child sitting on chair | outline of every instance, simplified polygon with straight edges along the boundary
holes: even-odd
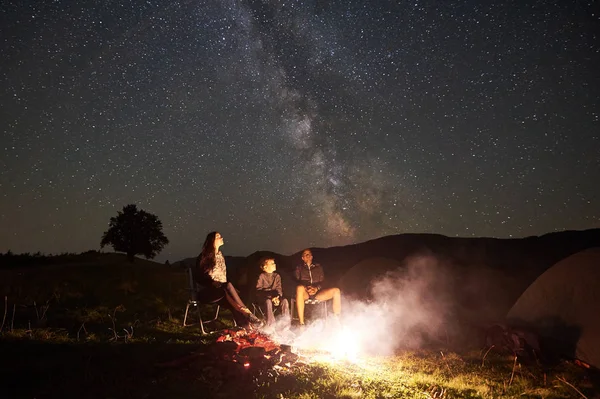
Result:
[[[257,296],[260,306],[266,309],[267,325],[271,326],[275,323],[274,309],[278,307],[281,308],[282,316],[289,318],[289,306],[287,298],[283,298],[281,276],[275,272],[276,268],[275,260],[272,258],[262,258],[259,264],[262,272],[259,276],[256,284]]]

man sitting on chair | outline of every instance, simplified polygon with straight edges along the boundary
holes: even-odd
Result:
[[[272,258],[262,258],[259,264],[262,271],[257,280],[256,287],[256,294],[260,305],[266,309],[267,325],[272,327],[275,321],[274,308],[280,307],[281,309],[282,316],[289,318],[289,307],[288,300],[283,297],[281,278],[279,274],[275,272],[276,268],[275,260]]]
[[[309,299],[315,299],[319,301],[325,301],[333,299],[333,312],[335,317],[339,317],[341,310],[341,294],[339,288],[329,288],[323,289],[322,285],[324,281],[324,273],[321,264],[313,264],[313,257],[310,249],[305,249],[302,253],[302,263],[295,268],[295,277],[298,283],[296,294],[296,303],[300,326],[304,325],[304,312],[305,302]]]

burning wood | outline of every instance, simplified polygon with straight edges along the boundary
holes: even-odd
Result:
[[[248,331],[241,329],[239,330],[225,330],[222,335],[218,337],[216,343],[211,346],[211,351],[217,358],[234,362],[244,365],[247,368],[251,367],[262,368],[290,368],[299,361],[299,356],[292,352],[290,345],[277,344],[267,335],[257,331]]]

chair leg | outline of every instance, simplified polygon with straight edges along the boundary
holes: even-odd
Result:
[[[291,303],[290,316],[291,320],[294,320],[294,312],[296,308],[295,303],[296,302],[294,298],[291,298]]]
[[[263,311],[261,307],[256,305],[255,303],[252,303],[253,309],[253,314],[258,317],[260,312],[260,315],[264,318],[265,316]]]
[[[183,323],[183,327],[186,327],[187,326],[186,323],[187,318],[190,305],[189,301],[186,307]]]
[[[253,303],[255,317],[256,315],[258,318],[259,314],[264,320],[266,317],[266,316],[261,306],[257,306],[257,305]]]
[[[207,333],[204,327],[204,321],[203,321],[199,305],[197,305],[197,309],[198,315],[200,322],[201,331],[203,335],[206,335]]]
[[[212,319],[205,321],[203,320],[201,312],[201,307],[199,303],[194,304],[192,303],[188,303],[184,317],[184,326],[188,326],[186,323],[188,316],[189,308],[191,305],[195,306],[198,314],[199,322],[201,331],[203,335],[207,335],[208,333],[205,327],[205,324],[215,322],[218,318],[220,311],[220,305],[216,304],[217,305],[215,315]],[[236,321],[233,317],[233,322],[234,326],[238,326]]]

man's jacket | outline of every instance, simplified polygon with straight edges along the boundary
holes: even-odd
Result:
[[[302,265],[297,265],[295,271],[295,277],[298,283],[305,286],[314,286],[320,288],[324,281],[324,272],[322,266],[319,264],[312,264],[309,266],[304,263],[300,264]]]

